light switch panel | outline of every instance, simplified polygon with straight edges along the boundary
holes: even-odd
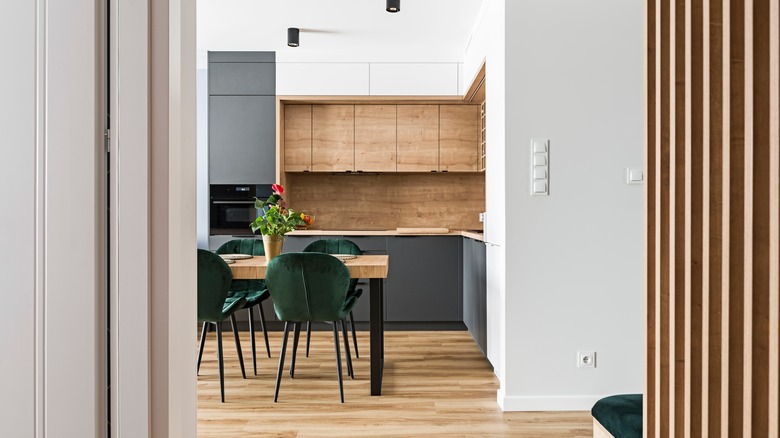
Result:
[[[644,180],[644,171],[640,168],[626,168],[626,184],[642,184]]]
[[[550,149],[549,140],[545,139],[532,139],[530,151],[531,152],[530,169],[530,194],[533,196],[549,196],[550,179],[549,166],[550,165],[549,154]]]

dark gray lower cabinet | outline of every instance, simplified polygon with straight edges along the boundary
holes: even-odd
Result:
[[[483,242],[464,237],[462,254],[463,276],[463,321],[472,336],[485,355],[487,350],[486,315],[486,248]]]
[[[386,318],[388,322],[453,322],[462,320],[461,269],[461,250],[462,237],[456,236],[389,236],[387,241],[390,260],[387,284]]]

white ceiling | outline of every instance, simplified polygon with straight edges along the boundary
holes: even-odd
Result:
[[[385,11],[386,0],[197,0],[197,26],[199,65],[204,61],[206,51],[276,51],[278,61],[346,61],[401,62],[405,61],[460,62],[483,0],[401,0],[401,12],[392,14]],[[292,49],[286,45],[286,30],[289,26],[301,28],[300,47]]]

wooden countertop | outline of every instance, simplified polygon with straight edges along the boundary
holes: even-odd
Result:
[[[287,234],[293,236],[392,236],[403,235],[408,236],[421,235],[428,236],[462,236],[481,241],[484,241],[484,233],[480,231],[460,230],[451,230],[447,233],[410,233],[400,232],[396,229],[386,230],[330,230],[309,229],[305,230],[297,230]]]
[[[361,255],[353,259],[347,260],[344,263],[349,270],[352,278],[387,278],[389,262],[389,256],[385,255]],[[263,256],[255,256],[250,259],[236,260],[235,263],[229,265],[233,275],[233,279],[260,279],[265,278],[266,270],[268,263]]]

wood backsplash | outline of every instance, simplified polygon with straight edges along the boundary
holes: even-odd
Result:
[[[286,173],[286,198],[292,208],[316,215],[316,224],[311,228],[353,230],[394,229],[398,227],[444,227],[452,229],[481,230],[483,225],[478,221],[479,212],[485,211],[485,174],[434,173],[430,174],[401,174],[392,173],[375,175],[315,173]]]

